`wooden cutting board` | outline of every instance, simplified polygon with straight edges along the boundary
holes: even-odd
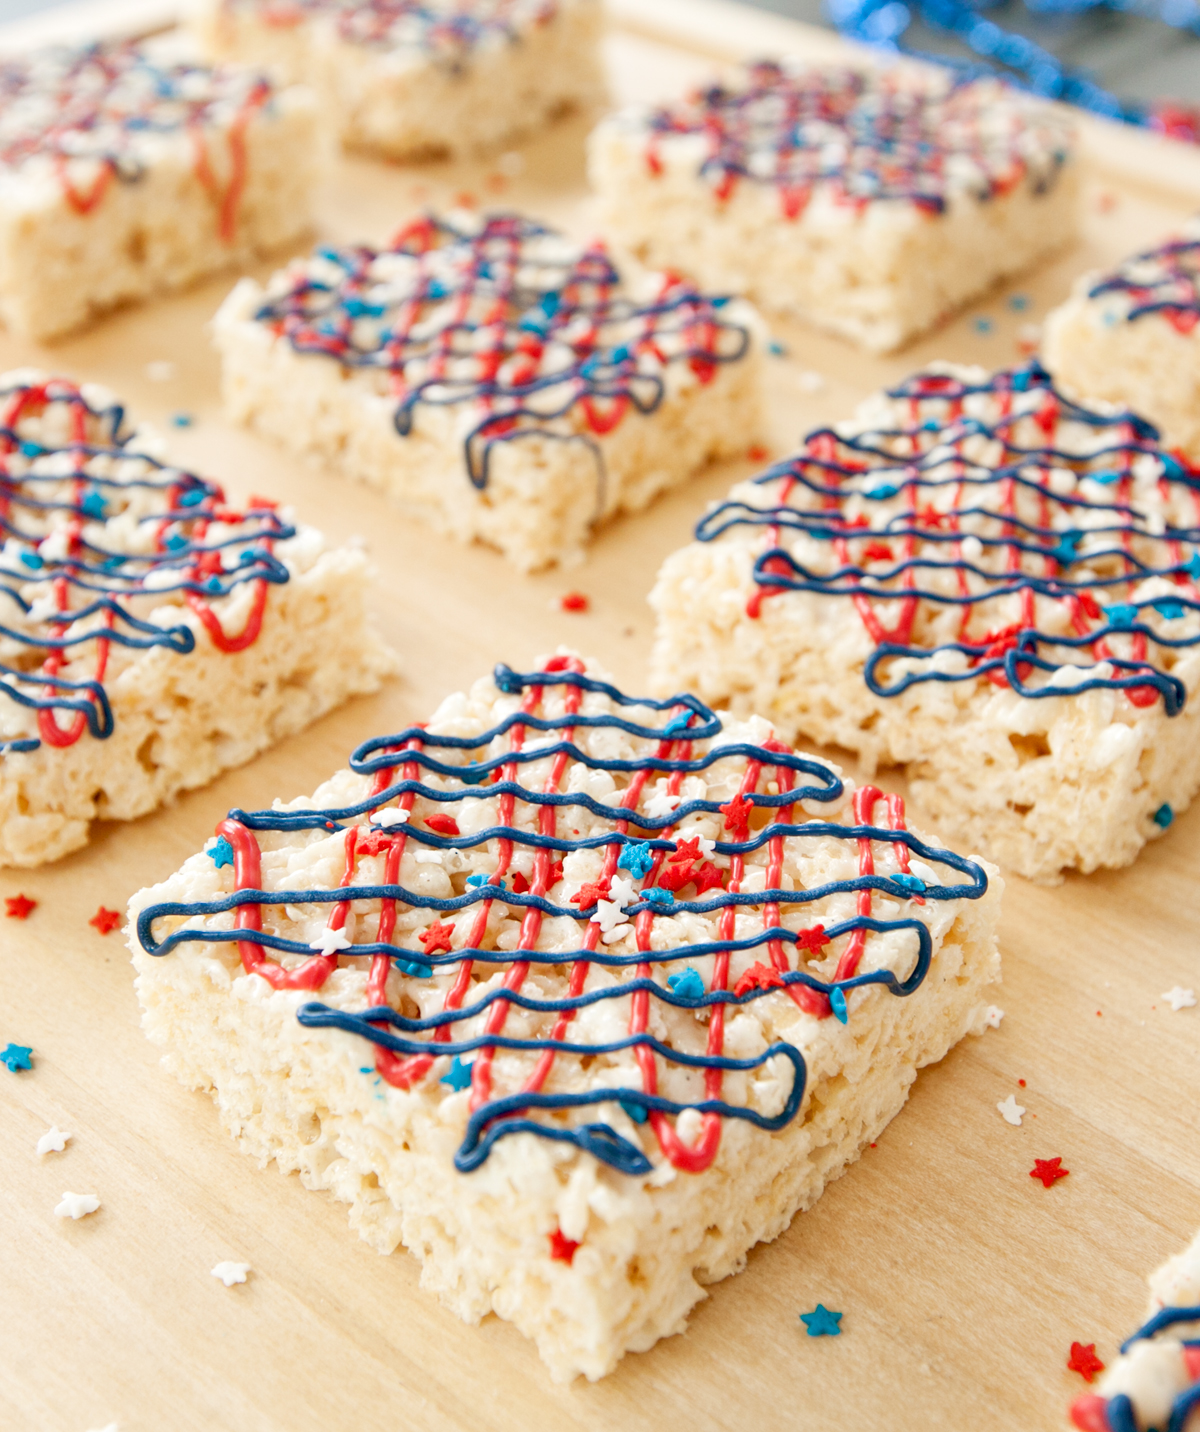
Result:
[[[402,728],[503,658],[519,667],[564,641],[599,657],[628,690],[643,687],[652,626],[645,597],[662,557],[688,539],[697,514],[752,464],[730,464],[600,535],[583,567],[525,579],[484,548],[466,550],[406,525],[376,494],[308,468],[222,421],[206,324],[232,280],[221,278],[178,298],[122,313],[86,335],[46,350],[0,335],[0,368],[31,363],[107,384],[148,420],[189,413],[193,426],[171,431],[174,460],[224,481],[233,493],[274,492],[337,540],[364,533],[378,570],[376,617],[403,660],[403,675],[243,769],[135,824],[99,827],[89,849],[37,873],[0,872],[0,897],[24,893],[40,902],[28,921],[0,920],[0,1039],[34,1046],[33,1071],[0,1076],[0,1427],[6,1432],[82,1432],[116,1422],[122,1432],[373,1432],[577,1429],[1027,1429],[1063,1427],[1065,1406],[1084,1386],[1065,1366],[1071,1341],[1094,1342],[1105,1361],[1142,1316],[1145,1275],[1200,1225],[1200,1008],[1172,1013],[1161,992],[1200,984],[1200,810],[1192,809],[1130,869],[1042,889],[1012,879],[1004,903],[1005,1021],[921,1076],[906,1110],[844,1180],[696,1310],[688,1332],[626,1361],[600,1385],[553,1386],[528,1342],[498,1319],[468,1329],[419,1288],[415,1259],[378,1256],[348,1231],[344,1207],[244,1158],[220,1131],[209,1099],[179,1089],[142,1036],[122,935],[99,936],[87,920],[175,870],[233,804],[252,808],[314,788],[368,735]],[[1075,274],[1158,238],[1200,203],[1200,154],[1091,121],[1084,242],[897,358],[876,359],[787,323],[774,326],[788,354],[770,361],[775,453],[784,453],[810,425],[843,417],[865,393],[936,357],[1003,365],[1019,359],[1018,334],[1061,298]],[[320,238],[382,240],[418,208],[464,192],[591,232],[582,163],[586,123],[572,120],[524,148],[524,175],[503,183],[490,164],[416,169],[345,159],[320,194]],[[831,36],[718,0],[618,0],[608,54],[619,100],[666,97],[712,72],[715,59],[783,49],[820,58],[846,49]],[[797,1316],[820,1302],[844,1313],[841,1338],[807,1339]],[[99,1193],[102,1210],[76,1223],[52,1213],[64,1190]],[[1061,1155],[1071,1175],[1048,1190],[1028,1176],[1035,1159]],[[227,1291],[209,1270],[224,1258],[250,1262],[250,1282]],[[35,1142],[52,1123],[73,1133],[66,1151],[38,1159]],[[995,1106],[1012,1092],[1029,1111],[1020,1129],[1005,1124]],[[574,588],[592,598],[587,614],[562,612],[559,597]],[[150,381],[148,363],[175,363],[171,381]]]

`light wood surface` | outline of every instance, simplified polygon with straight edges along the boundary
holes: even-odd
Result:
[[[337,539],[364,533],[378,567],[378,621],[403,658],[403,677],[203,791],[133,825],[100,827],[89,850],[37,873],[0,872],[0,896],[24,892],[41,903],[26,923],[0,919],[0,1038],[34,1046],[34,1070],[0,1076],[0,1421],[2,1432],[84,1432],[116,1421],[121,1432],[406,1432],[410,1429],[539,1432],[543,1429],[1029,1429],[1063,1427],[1064,1406],[1084,1385],[1064,1368],[1070,1341],[1095,1342],[1106,1361],[1142,1314],[1145,1274],[1200,1225],[1200,1143],[1195,1134],[1200,1008],[1172,1014],[1160,995],[1175,985],[1200,987],[1199,809],[1188,813],[1128,871],[1070,880],[1053,892],[1012,880],[1004,903],[1005,1021],[921,1076],[906,1110],[846,1178],[695,1312],[688,1332],[632,1357],[601,1384],[554,1387],[527,1342],[498,1319],[467,1329],[420,1289],[415,1259],[377,1256],[348,1231],[343,1207],[243,1158],[220,1131],[210,1101],[176,1086],[140,1033],[128,959],[119,932],[101,938],[86,921],[175,869],[234,803],[253,808],[316,786],[366,735],[401,728],[502,658],[518,665],[564,641],[598,655],[629,690],[642,687],[652,628],[644,598],[661,558],[687,538],[698,512],[750,464],[730,465],[600,536],[582,568],[523,579],[484,548],[465,550],[401,522],[376,495],[297,464],[220,419],[216,363],[203,328],[229,284],[220,279],[180,298],[124,313],[79,339],[42,351],[0,335],[0,367],[31,362],[108,384],[150,420],[189,411],[195,426],[171,435],[175,459],[226,482],[233,493],[281,493]],[[771,363],[775,449],[783,453],[809,424],[843,416],[864,393],[937,356],[1010,363],[1019,326],[1040,319],[1078,271],[1157,237],[1198,204],[1192,155],[1182,150],[1174,188],[1159,146],[1146,146],[1147,186],[1102,177],[1088,188],[1085,243],[1014,289],[1031,300],[1019,314],[998,294],[897,359],[879,360],[789,325],[775,325],[790,354]],[[501,196],[487,189],[488,166],[415,170],[342,162],[321,195],[321,237],[382,239],[421,204],[467,190],[588,231],[579,120],[526,147],[527,173]],[[619,98],[667,95],[710,72],[712,51],[772,45],[803,49],[811,32],[704,0],[695,51],[649,34],[691,10],[639,0],[636,27],[615,33],[609,48]],[[796,1316],[819,1301],[844,1313],[842,1337],[808,1340]],[[102,1210],[76,1223],[52,1213],[64,1190],[99,1193]],[[1035,1159],[1062,1155],[1071,1175],[1048,1191],[1028,1176]],[[250,1282],[227,1290],[208,1271],[224,1258],[250,1262]],[[34,1144],[52,1123],[74,1134],[65,1152],[37,1158]],[[1012,1092],[1029,1111],[1021,1129],[1004,1124],[995,1105]],[[589,614],[564,614],[556,602],[570,588],[592,597]],[[179,365],[173,382],[150,383],[145,364],[166,358]],[[823,392],[802,391],[801,370],[824,374]]]

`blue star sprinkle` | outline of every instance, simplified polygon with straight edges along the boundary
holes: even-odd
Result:
[[[619,1101],[621,1108],[632,1121],[639,1124],[644,1124],[648,1118],[648,1110],[641,1105],[623,1099]]]
[[[459,1056],[455,1056],[448,1072],[441,1078],[440,1082],[451,1087],[456,1092],[467,1088],[471,1082],[471,1064],[464,1064]]]
[[[1186,610],[1181,602],[1172,600],[1163,600],[1153,603],[1154,609],[1164,618],[1170,620],[1180,619]]]
[[[207,852],[217,869],[234,864],[234,852],[232,844],[223,836],[220,836]]]
[[[682,712],[671,718],[663,729],[663,736],[672,736],[677,735],[687,730],[690,722],[691,712]]]
[[[1109,625],[1114,628],[1127,628],[1137,621],[1139,613],[1137,607],[1131,604],[1124,604],[1118,603],[1105,608],[1105,615]]]
[[[808,1337],[837,1336],[842,1332],[839,1325],[844,1313],[831,1311],[819,1303],[812,1312],[799,1315],[806,1328]]]
[[[636,878],[642,878],[649,870],[654,862],[649,843],[625,844],[618,859],[618,868],[628,870]]]
[[[705,993],[704,983],[699,973],[693,968],[689,966],[682,972],[670,975],[668,979],[668,984],[673,993],[682,998],[699,999],[703,997]]]
[[[974,327],[977,332],[981,334],[987,334],[991,332],[993,328],[993,323],[991,319],[983,316],[974,319]]]
[[[671,891],[656,887],[643,888],[640,893],[643,900],[655,906],[667,907],[675,904],[675,898]]]
[[[787,356],[788,350],[786,345],[778,340],[771,340],[768,345],[768,350],[771,355],[779,357]]]
[[[193,422],[193,418],[191,414],[184,412],[178,412],[171,415],[170,420],[171,424],[178,428],[183,428],[190,427]]]
[[[4,1064],[10,1072],[16,1073],[21,1070],[31,1070],[31,1060],[32,1048],[9,1043],[0,1052],[0,1063]]]
[[[1026,295],[1022,294],[1012,294],[1008,300],[1008,307],[1015,312],[1023,312],[1029,307],[1030,301]]]
[[[912,895],[923,895],[926,890],[926,884],[919,878],[911,874],[903,873],[898,873],[890,877],[894,884],[898,885]]]
[[[836,1019],[843,1024],[848,1023],[848,1014],[845,994],[841,988],[835,987],[830,992],[829,998],[832,1011]]]
[[[99,519],[104,517],[107,506],[104,498],[100,492],[94,488],[88,490],[83,496],[80,503],[81,510],[88,516]]]
[[[1154,823],[1159,827],[1164,830],[1170,826],[1174,818],[1174,813],[1169,803],[1163,803],[1154,813],[1152,818]]]
[[[406,961],[395,957],[393,961],[395,967],[405,974],[415,978],[431,979],[433,972],[430,965],[417,961]]]

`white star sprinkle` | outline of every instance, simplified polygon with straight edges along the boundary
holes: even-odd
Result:
[[[681,802],[682,796],[669,794],[665,791],[658,791],[648,801],[645,808],[645,814],[652,820],[664,819],[672,814]]]
[[[372,812],[369,818],[371,824],[386,829],[406,823],[411,812],[396,808],[387,808]]]
[[[1027,1110],[1016,1102],[1015,1096],[1010,1094],[1005,1100],[996,1105],[998,1111],[1007,1123],[1014,1126],[1021,1126],[1023,1116]]]
[[[1178,1012],[1185,1008],[1196,1007],[1197,999],[1193,990],[1177,986],[1161,997],[1169,1002],[1173,1011]]]
[[[100,1208],[100,1198],[94,1194],[77,1194],[69,1192],[64,1192],[62,1200],[55,1208],[54,1212],[58,1216],[64,1218],[69,1217],[75,1220],[95,1212]]]
[[[629,918],[618,904],[610,900],[597,900],[597,909],[591,918],[591,922],[600,924],[602,934],[606,935],[617,926],[627,923]]]
[[[985,1022],[988,1027],[998,1029],[1006,1013],[996,1005],[990,1005],[985,1012]]]
[[[40,623],[51,621],[60,615],[61,609],[57,598],[52,592],[35,598],[31,604],[27,615],[30,621]]]
[[[352,942],[346,935],[344,929],[335,930],[326,926],[317,939],[309,942],[309,948],[325,956],[331,955],[346,949],[352,948]]]
[[[231,1261],[223,1261],[214,1267],[211,1271],[212,1276],[220,1279],[227,1288],[237,1284],[244,1284],[247,1280],[247,1275],[251,1270],[251,1264]]]
[[[634,903],[636,899],[633,880],[615,876],[610,880],[610,902],[622,910],[628,904]]]
[[[55,1125],[38,1139],[37,1146],[37,1155],[42,1156],[52,1151],[59,1152],[64,1150],[66,1144],[72,1137],[71,1133],[61,1131]]]

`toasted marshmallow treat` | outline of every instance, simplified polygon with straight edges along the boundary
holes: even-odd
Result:
[[[589,168],[607,234],[651,265],[679,268],[705,287],[745,294],[767,310],[794,315],[879,353],[896,349],[1003,279],[1020,272],[1075,236],[1077,184],[1070,126],[1058,112],[991,79],[960,85],[944,74],[900,66],[881,72],[784,63],[760,63],[667,107],[626,110],[603,120],[590,139]]]
[[[907,764],[913,796],[935,831],[1031,878],[1054,883],[1063,869],[1125,865],[1189,803],[1200,783],[1200,747],[1193,696],[1200,671],[1200,525],[1196,477],[1158,445],[1153,427],[1124,410],[1075,406],[1055,390],[1043,369],[1035,365],[989,375],[981,369],[935,365],[863,404],[854,419],[809,433],[801,452],[737,488],[698,524],[695,543],[668,557],[650,599],[659,617],[652,672],[657,690],[689,689],[738,713],[762,711],[789,740],[797,734],[854,751],[865,766]]]
[[[0,565],[0,865],[38,866],[86,843],[92,819],[131,819],[255,755],[356,693],[373,690],[394,662],[366,622],[366,564],[360,551],[328,547],[319,531],[297,525],[265,497],[233,507],[217,484],[166,464],[154,436],[126,428],[123,408],[105,390],[22,369],[0,376],[0,491],[4,537]]]
[[[348,148],[409,160],[493,150],[527,136],[567,109],[592,109],[606,97],[599,48],[604,18],[599,0],[299,0],[281,6],[272,0],[201,0],[196,16],[201,41],[212,57],[273,67],[284,79],[310,84],[322,97],[326,122]]]
[[[1145,1432],[1153,1427],[1168,1432],[1194,1432],[1200,1425],[1200,1234],[1185,1251],[1167,1260],[1148,1280],[1151,1294],[1146,1323],[1122,1345],[1120,1355],[1104,1374],[1096,1392],[1079,1396],[1070,1409],[1071,1424],[1082,1432]]]
[[[316,98],[301,88],[278,89],[259,71],[156,61],[148,51],[131,45],[97,44],[79,48],[55,47],[0,61],[0,318],[20,334],[44,340],[68,332],[120,304],[190,284],[211,273],[247,262],[292,240],[308,226],[316,144]]]
[[[621,1357],[680,1331],[707,1286],[740,1269],[754,1243],[778,1236],[900,1111],[917,1071],[983,1024],[999,966],[995,932],[1001,886],[995,872],[908,831],[901,798],[844,782],[830,764],[791,751],[761,718],[725,722],[691,695],[658,703],[622,694],[590,664],[564,652],[523,675],[506,666],[442,703],[429,723],[367,741],[318,792],[254,813],[235,811],[172,878],[132,899],[130,934],[145,1029],[184,1084],[212,1092],[223,1122],[245,1150],[350,1204],[351,1226],[384,1254],[404,1243],[422,1262],[422,1282],[468,1323],[495,1311],[533,1339],[556,1380],[606,1375]]]
[[[674,275],[642,275],[627,284],[599,244],[586,247],[517,215],[426,217],[407,225],[385,249],[322,247],[276,274],[265,286],[244,278],[231,293],[214,320],[227,413],[336,470],[380,488],[406,511],[460,540],[480,539],[497,547],[523,570],[579,558],[594,523],[624,511],[640,511],[658,494],[687,480],[710,460],[743,452],[761,431],[761,320],[748,304],[707,297]]]
[[[1173,238],[1158,247],[1133,256],[1108,273],[1094,272],[1079,278],[1069,299],[1047,317],[1043,344],[1044,362],[1064,390],[1083,399],[1100,399],[1127,406],[1159,425],[1165,446],[1180,449],[1192,462],[1200,459],[1200,221],[1194,218]]]

